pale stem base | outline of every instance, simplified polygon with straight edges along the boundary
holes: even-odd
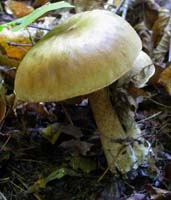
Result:
[[[102,89],[89,95],[90,104],[92,109],[97,126],[100,132],[101,143],[102,143],[103,148],[109,167],[112,172],[115,172],[116,166],[121,172],[125,173],[134,168],[137,168],[137,160],[134,152],[131,146],[127,140],[126,141],[126,136],[120,122],[116,113],[114,109],[113,108],[108,95],[107,89]]]

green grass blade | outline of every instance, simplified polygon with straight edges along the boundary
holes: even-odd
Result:
[[[44,6],[43,6],[39,8],[34,10],[33,12],[28,15],[13,21],[2,25],[0,25],[0,31],[4,30],[2,29],[4,28],[12,26],[16,26],[12,29],[13,32],[18,31],[24,28],[32,23],[37,19],[46,13],[53,10],[64,8],[70,8],[75,7],[70,4],[64,1],[60,1],[62,2],[52,3],[45,4]],[[18,24],[20,25],[17,25]]]

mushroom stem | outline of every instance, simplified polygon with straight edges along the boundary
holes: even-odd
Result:
[[[112,172],[115,172],[116,166],[120,171],[124,172],[128,172],[130,169],[138,167],[136,162],[137,160],[133,150],[130,144],[126,142],[126,136],[118,117],[116,113],[113,108],[108,95],[107,89],[101,89],[89,95],[90,104],[92,109],[97,126],[100,132],[100,136],[103,147],[108,164],[109,167]]]

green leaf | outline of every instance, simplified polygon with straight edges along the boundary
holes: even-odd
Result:
[[[61,179],[65,176],[67,175],[70,176],[79,176],[79,174],[74,171],[75,170],[64,168],[58,168],[54,170],[47,176],[46,177],[42,176],[29,187],[28,192],[31,193],[37,191],[38,191],[43,188],[45,188],[48,183],[52,181],[57,179]]]
[[[62,127],[62,125],[58,123],[53,123],[55,124],[51,124],[47,126],[48,127],[42,129],[40,132],[40,134],[48,140],[51,144],[55,144],[55,143],[59,137],[61,133]]]
[[[20,30],[24,28],[29,25],[37,19],[46,13],[53,10],[64,8],[70,8],[74,7],[74,6],[64,1],[60,1],[62,2],[52,3],[50,3],[46,4],[39,8],[34,10],[33,12],[28,15],[13,21],[2,25],[0,25],[0,31],[1,31],[5,28],[12,26],[17,26],[11,30],[15,32]]]

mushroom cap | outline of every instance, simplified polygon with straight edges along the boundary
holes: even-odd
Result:
[[[144,87],[149,80],[154,74],[155,72],[155,67],[151,59],[145,52],[141,51],[137,57],[134,62],[133,67],[131,70],[133,77],[132,75],[131,81],[134,85],[135,87],[140,88]]]
[[[133,64],[133,65],[132,69],[119,79],[118,84],[118,86],[122,86],[127,84],[131,82],[133,83],[135,87],[140,88],[144,87],[150,78],[154,75],[155,71],[155,67],[151,59],[145,52],[141,51],[135,60]]]
[[[134,61],[132,69],[129,71],[123,76],[119,79],[117,86],[122,86],[130,83],[131,82],[133,83],[135,87],[140,88],[144,87],[150,78],[154,75],[155,71],[155,67],[151,59],[145,52],[141,51],[137,57]]]
[[[133,62],[141,50],[142,46],[139,37],[132,27],[122,18],[108,11],[100,10],[94,10],[76,14],[52,30],[33,47],[31,48],[22,61],[19,66],[16,74],[15,85],[15,93],[17,98],[24,101],[37,102],[43,101],[47,102],[54,101],[59,101],[78,96],[88,94],[109,85],[131,69]]]

